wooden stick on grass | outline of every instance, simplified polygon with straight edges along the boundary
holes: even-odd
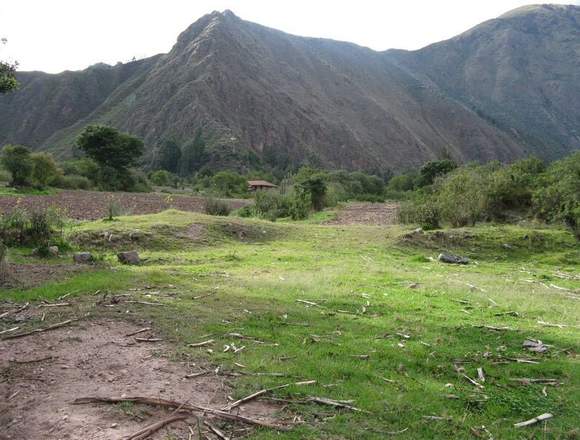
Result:
[[[283,431],[288,430],[288,428],[239,415],[232,414],[221,410],[192,404],[184,404],[180,402],[163,399],[136,396],[134,397],[117,398],[113,397],[89,397],[79,398],[73,401],[73,404],[103,403],[114,404],[125,402],[129,402],[169,408],[180,408],[181,411],[206,413],[225,420],[243,423],[250,425],[279,430]]]
[[[172,423],[179,421],[183,421],[187,419],[189,415],[175,415],[168,418],[159,421],[147,426],[139,431],[136,432],[126,437],[126,440],[141,440],[145,439],[164,427]]]
[[[61,322],[45,328],[40,329],[36,329],[28,332],[11,335],[4,337],[2,340],[14,339],[24,337],[38,333],[44,332],[56,329],[67,325],[73,322],[73,320],[66,320],[68,321]]]

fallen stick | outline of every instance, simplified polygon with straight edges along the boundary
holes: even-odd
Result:
[[[306,381],[294,383],[290,383],[281,385],[274,387],[260,390],[230,404],[225,406],[223,409],[225,411],[230,411],[238,406],[256,398],[262,395],[275,390],[286,388],[292,385],[309,385],[317,382],[313,380],[309,380],[311,381]]]
[[[323,397],[317,397],[311,396],[313,397],[308,397],[308,401],[320,404],[332,406],[338,408],[342,408],[351,410],[357,412],[363,412],[368,413],[368,411],[365,411],[359,408],[355,407],[351,405],[352,401],[343,401],[335,400]]]
[[[159,421],[147,426],[139,431],[136,432],[124,438],[127,440],[141,440],[146,438],[150,436],[162,428],[170,424],[178,421],[182,421],[187,419],[189,415],[176,415]]]
[[[510,378],[509,380],[514,382],[518,382],[525,385],[536,383],[539,384],[553,385],[554,386],[558,385],[559,383],[557,379],[544,379],[522,378]]]
[[[519,428],[528,426],[536,424],[540,422],[548,420],[554,417],[553,416],[553,415],[549,413],[544,413],[532,419],[514,424],[514,427]]]
[[[169,408],[181,408],[181,411],[198,412],[207,413],[225,420],[231,421],[235,421],[255,426],[284,431],[289,429],[287,427],[281,426],[242,416],[233,414],[217,409],[190,404],[184,404],[179,402],[163,399],[144,397],[111,398],[103,397],[85,397],[74,400],[73,404],[105,403],[114,404],[125,402],[129,402]]]
[[[59,328],[69,324],[73,322],[73,320],[68,320],[63,322],[55,324],[51,326],[41,329],[36,329],[28,332],[12,335],[7,336],[2,339],[3,340],[14,339],[24,337],[38,333],[39,333]]]
[[[125,301],[125,303],[129,303],[145,305],[156,306],[165,306],[165,304],[161,303],[149,302],[143,301],[139,301],[127,300],[129,301]]]
[[[465,374],[462,374],[463,377],[467,380],[473,385],[479,388],[484,388],[483,385],[482,385],[476,381]]]
[[[507,327],[498,327],[487,325],[477,325],[473,327],[480,328],[482,328],[494,331],[508,331],[512,330],[511,328]]]
[[[192,297],[193,300],[197,300],[211,296],[216,294],[218,292],[213,292],[208,294]]]
[[[49,357],[38,358],[40,359],[24,360],[11,360],[9,361],[18,364],[22,364],[35,363],[50,360],[54,359],[53,358],[53,356],[47,356]]]
[[[21,327],[16,326],[18,327],[15,327],[1,331],[0,330],[0,335],[7,333],[9,333],[17,330]]]
[[[198,343],[188,344],[188,347],[201,347],[209,345],[214,343],[215,341],[212,339]]]
[[[125,337],[130,337],[150,330],[152,329],[149,327],[147,327],[125,335]]]
[[[210,373],[210,371],[200,371],[202,372],[193,373],[185,375],[185,378],[193,378],[205,375]]]
[[[135,338],[135,341],[140,342],[149,342],[153,343],[156,342],[160,342],[164,340],[160,338],[137,338],[139,337]]]
[[[68,303],[49,303],[47,304],[41,304],[37,307],[62,307],[69,306],[72,304]]]
[[[567,327],[567,325],[563,324],[555,324],[546,322],[539,320],[541,321],[537,321],[538,324],[549,327],[554,327],[562,329],[563,328]]]
[[[204,424],[218,437],[222,440],[230,440],[230,437],[228,437],[220,430],[216,427],[211,424],[205,420],[204,419]]]

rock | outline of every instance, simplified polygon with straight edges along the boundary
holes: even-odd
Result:
[[[469,264],[470,260],[468,258],[455,255],[442,253],[438,257],[438,261],[449,264],[460,264],[464,265]]]
[[[546,345],[541,342],[543,341],[531,339],[527,339],[522,343],[523,348],[527,349],[527,350],[539,353],[543,353],[549,350],[549,346]]]
[[[80,253],[76,253],[73,255],[73,259],[74,263],[79,264],[89,264],[94,262],[94,258],[92,254],[88,252],[78,252]]]
[[[117,255],[119,261],[123,264],[133,265],[137,265],[140,264],[140,259],[139,254],[135,251],[129,251],[127,252],[122,252]]]
[[[48,252],[50,256],[55,257],[57,257],[59,254],[59,250],[58,246],[49,246],[48,248]]]

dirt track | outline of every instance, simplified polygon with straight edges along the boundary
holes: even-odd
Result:
[[[337,212],[336,218],[326,223],[332,225],[368,225],[385,226],[399,223],[397,218],[399,206],[397,203],[351,203]]]
[[[176,362],[169,360],[172,347],[164,342],[137,342],[136,337],[149,338],[158,336],[151,332],[143,332],[133,337],[126,336],[139,330],[139,326],[116,320],[82,321],[60,329],[13,340],[0,341],[0,394],[4,398],[0,403],[0,440],[42,439],[51,440],[117,440],[133,433],[152,423],[167,417],[172,412],[150,407],[88,404],[84,405],[72,405],[74,398],[89,396],[109,397],[142,396],[187,402],[219,409],[228,403],[227,397],[231,392],[224,377],[212,374],[191,378],[184,377],[208,367],[191,362]],[[253,401],[239,408],[240,415],[272,423],[277,422],[273,415],[280,408],[263,402]],[[171,438],[189,438],[190,426],[195,427],[196,421],[193,416],[184,422],[179,422],[161,430],[148,438],[155,440]],[[235,428],[231,425],[225,429],[229,432]],[[219,426],[220,420],[210,419]],[[237,425],[236,429],[248,427]]]
[[[18,206],[29,210],[56,207],[64,210],[67,217],[82,220],[94,220],[106,217],[108,213],[108,208],[113,200],[120,206],[122,214],[132,215],[156,213],[172,208],[184,211],[203,212],[204,199],[200,197],[153,193],[116,193],[85,191],[61,191],[56,194],[45,196],[0,196],[0,214],[11,211]],[[248,200],[226,200],[234,210],[250,203]]]

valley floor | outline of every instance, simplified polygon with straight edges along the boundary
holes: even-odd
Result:
[[[577,356],[580,337],[580,247],[566,230],[533,226],[481,226],[466,229],[410,233],[411,227],[269,222],[170,210],[160,213],[81,223],[69,231],[76,248],[93,252],[99,258],[95,267],[0,292],[0,392],[5,399],[0,408],[1,439],[117,439],[172,415],[175,411],[134,403],[72,405],[74,398],[137,396],[181,401],[184,410],[193,404],[221,410],[233,401],[265,389],[270,390],[236,406],[231,413],[288,429],[257,428],[201,412],[159,430],[148,439],[240,438],[265,439],[468,439],[577,438],[580,407],[580,370]],[[62,265],[70,261],[70,255],[45,262],[29,257],[30,250],[16,249],[10,255],[11,264]],[[115,260],[116,251],[137,248],[144,262],[138,266],[122,266]],[[435,260],[442,250],[470,257],[469,266],[446,265]],[[519,429],[513,425],[548,412],[554,418]],[[34,329],[42,329],[71,320],[60,328],[13,339],[6,338]],[[540,340],[543,352],[531,351],[523,346],[525,340]],[[331,214],[319,217],[322,223],[333,219]]]

